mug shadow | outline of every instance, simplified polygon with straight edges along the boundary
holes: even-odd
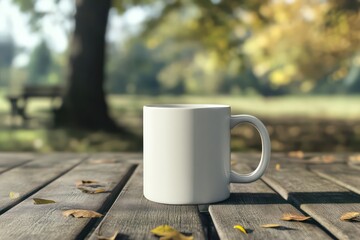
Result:
[[[360,195],[350,192],[292,192],[288,194],[288,200],[286,200],[276,193],[231,193],[230,197],[226,200],[219,203],[223,205],[246,204],[252,204],[250,205],[259,204],[289,204],[289,201],[298,204],[341,204],[356,203],[360,203]]]

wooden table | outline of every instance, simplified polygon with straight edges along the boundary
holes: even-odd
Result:
[[[43,155],[2,153],[0,157],[0,239],[98,239],[97,235],[110,236],[118,230],[117,239],[159,239],[150,233],[151,229],[159,225],[167,224],[184,233],[192,234],[197,239],[353,239],[360,239],[360,222],[346,222],[339,219],[344,212],[360,211],[360,155],[338,154],[307,154],[301,159],[301,153],[292,158],[285,154],[273,154],[271,165],[262,180],[249,184],[231,184],[232,195],[227,201],[207,206],[178,206],[157,204],[146,200],[142,194],[142,155],[127,153],[77,154],[66,153]],[[257,164],[259,154],[233,154],[232,167],[243,172],[248,171]],[[84,193],[75,186],[76,180],[95,180],[106,184],[107,192],[95,194]],[[64,217],[62,211],[70,209],[80,209],[93,210],[105,215],[100,218],[84,218]],[[290,222],[280,220],[282,214],[287,212],[311,216],[312,220],[305,222]],[[33,204],[33,198],[42,198],[57,201],[52,204],[37,205]],[[284,226],[279,229],[263,228],[259,225],[272,223]],[[233,227],[239,223],[248,231],[248,236]],[[9,197],[10,192],[20,193],[20,197],[14,200]]]

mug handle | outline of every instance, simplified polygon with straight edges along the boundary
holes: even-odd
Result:
[[[255,181],[261,177],[264,173],[270,161],[271,151],[271,147],[270,138],[267,130],[264,124],[257,118],[253,116],[249,115],[234,115],[236,116],[231,116],[230,121],[230,129],[234,128],[237,125],[241,123],[248,123],[254,126],[260,134],[262,146],[262,152],[260,162],[256,169],[252,172],[247,174],[241,174],[231,171],[230,176],[230,182],[235,183],[249,183]]]

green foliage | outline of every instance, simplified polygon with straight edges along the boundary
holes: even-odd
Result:
[[[52,60],[51,53],[45,41],[43,39],[39,44],[33,51],[31,55],[29,64],[28,68],[29,72],[28,83],[37,85],[38,84],[43,84],[48,82],[48,75],[52,66]]]

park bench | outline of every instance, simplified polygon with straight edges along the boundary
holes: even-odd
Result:
[[[13,94],[9,94],[7,97],[11,107],[11,113],[12,117],[19,116],[24,120],[28,118],[26,114],[26,110],[28,99],[33,98],[50,98],[52,101],[52,110],[56,109],[54,102],[54,100],[63,96],[64,91],[64,87],[59,85],[50,86],[46,85],[40,85],[36,86],[32,85],[27,85],[22,88],[20,93]]]
[[[265,175],[261,180],[248,184],[231,184],[231,197],[225,201],[208,205],[165,205],[152,202],[143,197],[143,176],[142,155],[134,153],[116,153],[78,154],[60,153],[44,155],[35,155],[23,153],[0,153],[0,239],[98,239],[98,235],[108,237],[118,232],[117,239],[159,239],[149,232],[157,226],[167,224],[186,234],[190,234],[197,239],[358,239],[360,232],[359,222],[341,221],[340,216],[346,212],[360,211],[360,166],[359,155],[349,157],[349,154],[308,154],[290,157],[286,154],[273,154],[272,161]],[[232,159],[232,167],[237,170],[248,171],[256,166],[260,154],[233,154]],[[105,185],[106,191],[96,194],[84,193],[77,188],[75,183],[80,180],[92,180]],[[97,219],[65,217],[62,212],[71,209],[93,210],[104,215]],[[284,213],[312,216],[307,222],[285,221],[279,220]],[[53,204],[35,205],[34,198],[54,200]],[[262,224],[280,224],[280,228],[262,228]],[[233,227],[240,224],[248,231],[246,235]],[[17,197],[9,197],[10,192],[19,193]]]

